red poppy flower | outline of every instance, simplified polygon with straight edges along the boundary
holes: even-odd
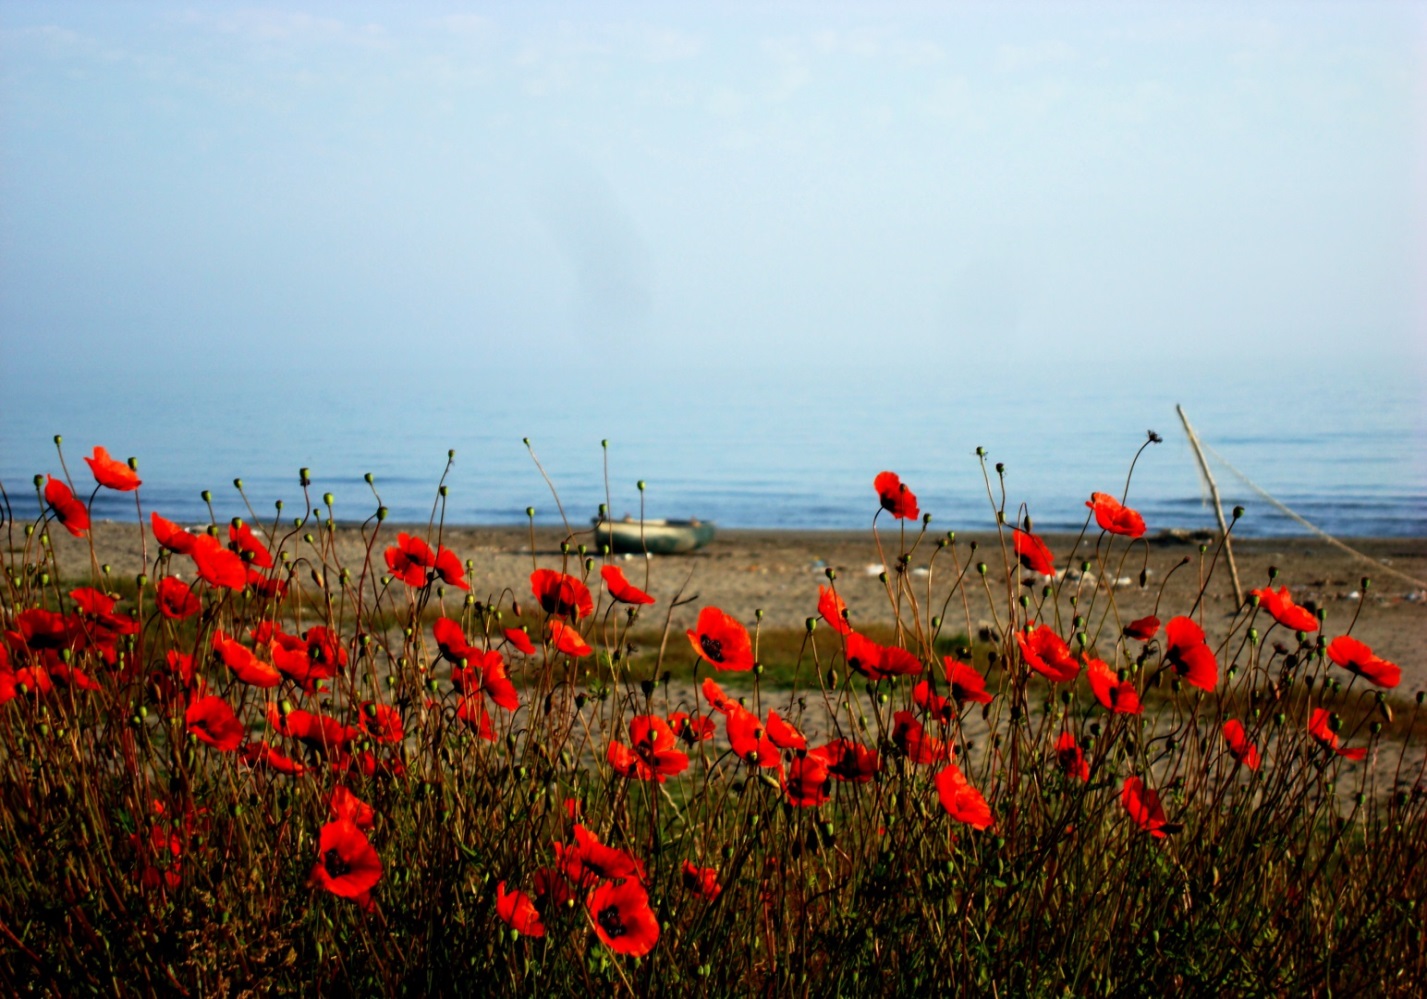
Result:
[[[575,897],[569,881],[555,868],[545,867],[536,870],[533,877],[533,883],[536,895],[557,908],[563,907]]]
[[[255,646],[266,644],[274,667],[285,676],[302,686],[304,690],[310,693],[315,691],[320,680],[334,675],[335,671],[320,665],[315,666],[309,654],[309,648],[301,637],[284,633],[266,623],[254,632]]]
[[[878,681],[899,675],[914,675],[921,672],[922,666],[919,660],[908,651],[896,646],[883,646],[856,632],[849,632],[845,638],[845,656],[848,666],[854,671],[874,681]]]
[[[397,535],[397,544],[386,549],[384,555],[387,566],[393,576],[402,580],[406,585],[417,588],[425,587],[429,581],[427,570],[435,568],[437,558],[427,543],[420,538],[402,532]]]
[[[845,635],[852,633],[852,627],[848,619],[848,613],[845,603],[832,587],[819,585],[818,611],[823,620],[831,627],[840,634]]]
[[[718,882],[718,874],[716,868],[710,867],[700,867],[688,860],[684,860],[682,866],[682,874],[684,887],[705,899],[711,901],[717,898],[721,893],[722,887]]]
[[[766,728],[768,737],[776,747],[783,750],[794,749],[802,749],[806,747],[806,738],[797,728],[780,717],[776,711],[770,710],[767,721]]]
[[[710,706],[721,713],[727,714],[729,711],[741,707],[738,703],[728,696],[720,686],[710,678],[705,678],[700,687],[704,699],[708,701]]]
[[[637,881],[628,881],[621,884],[604,882],[592,890],[587,900],[587,908],[599,939],[615,953],[641,957],[649,953],[657,941],[659,933],[658,922],[650,906],[646,892]]]
[[[1081,781],[1088,781],[1090,773],[1090,767],[1079,744],[1071,732],[1065,731],[1060,736],[1055,747],[1057,763],[1062,772]]]
[[[249,766],[265,768],[288,776],[299,776],[307,772],[307,767],[272,747],[265,741],[261,741],[247,743],[242,749],[241,757]]]
[[[166,654],[165,660],[172,673],[180,678],[184,685],[188,685],[192,683],[194,675],[194,664],[193,655],[182,653],[176,650],[170,649]]]
[[[362,703],[360,713],[360,723],[363,730],[375,741],[387,743],[401,743],[404,738],[403,720],[399,710],[395,706],[368,701]]]
[[[848,739],[838,739],[808,752],[808,756],[821,760],[827,767],[830,775],[837,780],[856,783],[868,783],[881,769],[881,761],[877,752]]]
[[[246,523],[235,525],[230,523],[229,528],[230,543],[235,547],[240,556],[248,556],[244,561],[254,567],[264,569],[273,567],[273,561],[270,551],[252,531]]]
[[[502,881],[497,884],[496,906],[498,915],[510,927],[523,935],[537,938],[545,935],[546,930],[538,910],[530,898],[524,893],[518,890],[507,893],[506,882]]]
[[[601,568],[601,575],[611,595],[615,600],[623,603],[639,605],[646,605],[655,603],[655,598],[643,591],[633,586],[626,578],[623,572],[619,567],[612,565],[607,565]]]
[[[190,554],[198,538],[177,524],[162,517],[156,511],[150,514],[155,537],[161,546],[180,554]]]
[[[929,765],[946,762],[952,757],[946,743],[927,734],[919,721],[909,711],[896,711],[894,715],[893,741],[912,763],[919,765]]]
[[[1101,529],[1110,533],[1135,538],[1141,537],[1145,532],[1145,523],[1139,513],[1123,505],[1111,495],[1095,491],[1085,506],[1092,508],[1097,524]]]
[[[549,623],[550,635],[552,643],[560,652],[573,657],[585,657],[591,655],[593,651],[592,647],[587,644],[574,626],[568,625],[561,620],[552,618]]]
[[[508,642],[524,655],[531,656],[535,654],[535,648],[527,633],[522,628],[510,628],[504,630],[503,634]]]
[[[1142,779],[1136,776],[1127,777],[1123,785],[1121,799],[1123,805],[1135,823],[1156,838],[1165,838],[1168,834],[1178,831],[1179,825],[1169,823],[1157,793],[1153,789],[1146,787]]]
[[[518,694],[507,673],[503,659],[499,651],[480,652],[476,649],[467,649],[468,654],[464,661],[469,664],[465,667],[457,667],[452,670],[452,680],[457,689],[469,694],[484,692],[496,705],[512,712],[519,707]]]
[[[989,805],[977,789],[971,785],[962,773],[954,764],[950,764],[936,775],[935,780],[939,801],[952,819],[980,830],[989,829],[993,823],[993,816]]]
[[[1318,620],[1313,613],[1293,602],[1287,585],[1279,587],[1276,592],[1271,586],[1253,590],[1249,594],[1259,599],[1261,605],[1277,623],[1294,631],[1313,632],[1318,630]]]
[[[1241,722],[1236,719],[1230,719],[1224,722],[1222,732],[1229,746],[1230,755],[1237,761],[1245,765],[1251,770],[1258,770],[1260,766],[1260,755],[1258,749],[1248,740],[1244,727]]]
[[[459,665],[461,661],[479,656],[480,651],[469,644],[459,623],[452,619],[444,616],[433,622],[433,636],[443,657]]]
[[[948,724],[956,717],[957,709],[955,702],[938,694],[933,690],[930,682],[924,680],[915,685],[913,692],[913,699],[915,704],[943,724]]]
[[[375,823],[375,813],[372,807],[360,799],[349,789],[342,785],[337,785],[333,790],[329,800],[329,811],[333,818],[348,820],[362,830],[370,829]]]
[[[592,885],[599,880],[645,881],[646,873],[641,862],[631,854],[621,849],[602,843],[597,835],[578,822],[573,828],[574,844],[555,844],[558,865],[571,883],[582,886]]]
[[[689,756],[674,748],[677,741],[675,734],[665,719],[651,715],[634,716],[630,723],[632,749],[612,740],[606,756],[616,773],[628,779],[653,780],[663,783],[667,776],[683,772],[689,765]]]
[[[228,668],[232,670],[240,681],[259,688],[269,688],[278,686],[282,680],[282,674],[271,664],[258,659],[251,650],[229,637],[223,632],[215,629],[212,638],[212,644],[214,651]]]
[[[1126,636],[1141,641],[1148,641],[1154,638],[1158,631],[1161,623],[1157,617],[1152,615],[1134,620],[1124,627],[1123,631]]]
[[[1332,662],[1357,674],[1376,686],[1390,688],[1398,686],[1401,680],[1401,670],[1398,665],[1376,656],[1368,645],[1350,636],[1344,635],[1336,638],[1329,643],[1326,653]]]
[[[438,576],[447,584],[463,590],[470,590],[469,584],[465,579],[465,571],[460,559],[454,552],[442,546],[437,549],[434,564],[434,568]]]
[[[194,560],[199,576],[211,586],[241,591],[247,583],[246,567],[238,555],[221,545],[217,539],[208,534],[196,535],[190,554]]]
[[[1165,662],[1190,684],[1206,691],[1214,691],[1218,680],[1218,668],[1216,658],[1206,643],[1203,630],[1190,618],[1181,616],[1170,619],[1165,629],[1168,646],[1165,652]]]
[[[294,708],[283,715],[275,704],[268,703],[268,722],[280,733],[303,743],[313,749],[331,755],[340,754],[359,733],[356,728],[345,725],[330,716]]]
[[[64,528],[75,537],[84,537],[90,526],[90,518],[88,510],[84,503],[77,499],[65,483],[48,475],[43,498],[53,509],[56,517]]]
[[[669,715],[668,722],[672,731],[684,742],[689,745],[711,740],[716,732],[716,726],[712,717],[707,715],[692,715],[682,712],[676,712]]]
[[[477,695],[463,697],[457,708],[457,717],[475,730],[477,738],[492,742],[496,741],[496,733],[482,697]]]
[[[113,459],[103,446],[95,446],[92,457],[85,457],[84,461],[88,464],[98,484],[117,491],[133,491],[141,485],[141,481],[133,470],[126,464]]]
[[[1142,713],[1142,706],[1135,686],[1130,680],[1121,680],[1108,664],[1087,654],[1083,656],[1087,671],[1087,678],[1092,691],[1098,702],[1108,711],[1136,715]]]
[[[699,656],[719,670],[747,671],[753,669],[754,663],[750,638],[745,628],[736,619],[717,608],[710,606],[702,609],[698,617],[695,629],[686,631],[691,644]]]
[[[1350,749],[1341,747],[1339,735],[1332,727],[1332,717],[1329,711],[1323,708],[1315,708],[1311,714],[1308,729],[1310,735],[1324,747],[1349,760],[1359,761],[1365,758],[1368,751],[1366,747]]]
[[[227,702],[216,696],[206,696],[195,700],[185,712],[185,724],[188,732],[204,742],[222,751],[233,751],[237,749],[247,730]]]
[[[944,664],[946,678],[951,687],[951,697],[959,703],[970,702],[989,704],[993,699],[993,695],[986,690],[986,679],[969,664],[960,661],[951,656],[945,656]]]
[[[795,758],[788,769],[784,785],[785,798],[794,807],[818,807],[830,800],[829,795],[831,778],[826,762],[820,757],[809,754]]]
[[[1015,527],[1013,534],[1014,549],[1022,566],[1034,573],[1044,576],[1051,576],[1055,575],[1054,557],[1047,545],[1039,536]]]
[[[781,756],[778,748],[769,737],[765,727],[754,713],[734,703],[726,713],[726,728],[733,752],[745,762],[762,767],[781,767]]]
[[[536,569],[531,576],[531,584],[533,595],[546,613],[562,617],[585,618],[594,612],[594,602],[588,587],[578,578],[549,569]]]
[[[320,833],[318,851],[319,861],[312,871],[311,882],[341,897],[362,901],[381,878],[382,865],[376,850],[357,826],[349,820],[337,819],[324,825]]]
[[[156,604],[160,612],[166,617],[176,620],[181,620],[191,616],[201,610],[201,604],[186,582],[175,577],[167,576],[159,581],[156,588]]]
[[[883,471],[874,478],[874,489],[878,492],[881,508],[887,510],[894,518],[916,520],[920,515],[916,497],[906,486],[894,472]]]
[[[1041,625],[1024,633],[1018,632],[1015,637],[1025,663],[1052,681],[1057,683],[1073,681],[1079,674],[1080,666],[1067,645],[1049,625]]]

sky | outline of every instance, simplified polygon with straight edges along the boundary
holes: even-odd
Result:
[[[0,387],[39,370],[257,375],[356,371],[621,370],[634,358],[653,371],[857,371],[1108,362],[1171,377],[1176,363],[1354,364],[1427,367],[1427,5],[1400,3],[956,3],[676,4],[48,3],[0,1]]]

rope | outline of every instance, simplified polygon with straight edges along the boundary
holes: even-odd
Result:
[[[1352,548],[1313,524],[1279,501],[1245,475],[1220,454],[1211,446],[1201,440],[1201,446],[1219,462],[1265,500],[1285,515],[1338,548],[1375,567],[1376,571],[1395,576],[1420,588],[1427,589],[1427,582],[1419,579],[1388,566],[1369,556]]]

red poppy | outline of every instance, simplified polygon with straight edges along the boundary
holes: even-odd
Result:
[[[1080,666],[1067,645],[1049,625],[1041,625],[1024,633],[1018,632],[1015,637],[1025,663],[1052,681],[1057,683],[1073,681],[1079,674]]]
[[[806,738],[795,726],[781,718],[776,711],[770,710],[767,720],[766,729],[769,739],[780,749],[802,749],[806,747]]]
[[[1014,549],[1022,566],[1034,573],[1044,576],[1051,576],[1055,574],[1054,557],[1047,545],[1039,536],[1015,527],[1013,534]]]
[[[1123,680],[1103,661],[1085,654],[1083,658],[1086,665],[1087,678],[1092,691],[1098,702],[1108,711],[1136,715],[1142,713],[1142,706],[1135,685],[1127,679]]]
[[[429,581],[427,570],[435,568],[437,558],[427,543],[420,538],[401,532],[397,535],[397,544],[386,549],[384,555],[387,566],[393,576],[402,580],[406,585],[418,588],[426,586]]]
[[[375,741],[387,743],[401,743],[404,738],[403,720],[399,710],[395,706],[368,701],[362,703],[360,713],[360,723],[363,730]]]
[[[1190,684],[1206,691],[1214,691],[1218,680],[1218,669],[1216,657],[1206,643],[1203,629],[1190,618],[1181,616],[1170,619],[1165,629],[1168,646],[1164,653],[1165,662]]]
[[[222,751],[233,751],[237,749],[247,730],[227,702],[216,696],[206,696],[196,699],[185,712],[185,724],[188,732],[204,742]]]
[[[989,704],[994,696],[986,690],[986,679],[969,664],[958,660],[951,656],[947,656],[943,659],[946,678],[951,687],[951,697],[960,704],[968,701],[985,704]]]
[[[1345,635],[1335,638],[1327,647],[1328,657],[1337,665],[1347,669],[1379,687],[1390,688],[1398,686],[1401,680],[1401,670],[1398,665],[1376,656],[1368,645],[1350,636]]]
[[[228,668],[232,670],[240,681],[259,688],[269,688],[278,686],[282,680],[282,674],[271,664],[258,659],[250,649],[229,637],[223,632],[215,629],[212,638],[212,644],[214,651]]]
[[[117,491],[133,491],[142,484],[135,471],[126,464],[113,459],[103,446],[95,446],[92,457],[85,457],[84,461],[88,464],[98,484]]]
[[[464,667],[457,667],[452,669],[452,680],[458,689],[468,694],[484,692],[496,705],[512,712],[519,707],[518,694],[506,670],[503,658],[498,650],[483,652],[473,648],[467,650],[468,656],[463,660],[469,664]]]
[[[703,696],[715,710],[725,714],[734,709],[740,707],[738,703],[728,696],[719,685],[710,678],[705,678],[700,687]]]
[[[531,584],[533,595],[546,613],[562,617],[585,618],[594,612],[594,602],[588,587],[578,578],[549,569],[536,569],[531,576]]]
[[[510,628],[504,630],[503,634],[507,641],[523,654],[528,656],[535,655],[535,648],[528,635],[522,628]]]
[[[1126,778],[1123,786],[1121,798],[1122,804],[1136,824],[1156,838],[1165,838],[1168,834],[1178,831],[1179,825],[1169,823],[1157,793],[1153,789],[1146,787],[1142,779],[1136,776]]]
[[[849,632],[845,638],[845,658],[850,669],[874,681],[878,681],[899,675],[914,675],[921,672],[922,666],[919,660],[908,651],[896,646],[883,646],[856,632]]]
[[[1055,747],[1057,763],[1062,772],[1081,781],[1088,781],[1090,773],[1090,765],[1072,732],[1066,731],[1059,737]]]
[[[1311,714],[1308,729],[1310,735],[1324,747],[1349,760],[1359,761],[1365,758],[1368,751],[1365,747],[1350,749],[1341,747],[1339,735],[1332,727],[1333,716],[1325,708],[1315,708]]]
[[[459,558],[450,550],[442,546],[437,549],[434,564],[434,568],[437,574],[446,584],[451,585],[463,590],[470,590],[469,584],[465,579],[465,570]]]
[[[347,746],[360,732],[355,728],[345,725],[329,716],[300,709],[292,709],[284,714],[280,712],[276,705],[268,703],[268,722],[280,733],[303,743],[313,749],[326,754],[333,755],[343,752]]]
[[[256,647],[266,644],[274,667],[281,673],[300,685],[309,693],[316,691],[319,681],[335,674],[335,670],[314,664],[309,654],[309,648],[302,638],[284,633],[265,622],[262,626],[254,630],[254,640]]]
[[[1257,597],[1261,605],[1277,623],[1294,631],[1311,632],[1317,631],[1319,624],[1315,615],[1310,611],[1294,603],[1291,597],[1289,589],[1286,585],[1279,587],[1276,592],[1272,587],[1252,590],[1250,596]]]
[[[675,712],[669,716],[668,723],[676,735],[686,744],[693,745],[699,742],[711,740],[716,732],[716,725],[712,717],[707,715],[692,715],[682,712]]]
[[[732,750],[742,761],[762,767],[781,767],[781,756],[778,748],[769,736],[765,727],[754,713],[734,703],[726,713],[726,727]]]
[[[874,489],[878,492],[881,508],[887,510],[894,518],[916,520],[920,515],[916,497],[906,486],[894,472],[883,471],[874,478]]]
[[[161,516],[156,511],[150,514],[155,537],[161,546],[180,554],[190,554],[198,538],[175,523]]]
[[[160,612],[166,617],[176,620],[181,620],[191,616],[201,610],[201,604],[186,582],[175,577],[167,576],[159,581],[156,588],[156,604]]]
[[[1228,743],[1230,755],[1237,761],[1245,765],[1251,770],[1258,770],[1260,766],[1260,755],[1258,749],[1248,740],[1244,727],[1241,722],[1236,719],[1229,719],[1224,723],[1222,731],[1225,738]]]
[[[601,568],[601,575],[611,595],[615,600],[623,603],[639,605],[647,605],[655,603],[655,598],[643,591],[633,586],[626,578],[623,572],[619,567],[612,565],[607,565]]]
[[[360,799],[349,788],[338,784],[333,790],[329,800],[329,811],[333,818],[348,820],[362,830],[370,829],[375,823],[375,813],[372,807]]]
[[[337,819],[324,825],[320,831],[318,853],[319,861],[313,868],[310,879],[313,884],[326,889],[341,897],[365,902],[371,889],[381,879],[382,865],[376,850],[357,826],[349,820]]]
[[[819,614],[827,624],[840,634],[845,635],[852,633],[852,627],[848,619],[848,613],[845,603],[832,587],[819,585],[818,589],[819,597],[817,606]]]
[[[555,868],[545,867],[534,871],[533,882],[536,895],[557,908],[563,907],[575,897],[569,881]]]
[[[597,835],[578,822],[573,828],[574,844],[555,844],[558,864],[568,880],[576,885],[587,886],[603,879],[625,880],[643,882],[647,875],[641,862],[627,851],[602,843]]]
[[[502,881],[497,884],[496,906],[498,915],[508,925],[522,935],[539,938],[545,935],[546,930],[538,910],[530,898],[524,893],[518,890],[507,893],[506,882]]]
[[[587,899],[587,908],[599,939],[615,953],[641,957],[649,953],[657,941],[659,933],[658,922],[651,908],[644,888],[637,881],[628,881],[621,884],[605,882],[593,889]]]
[[[64,528],[75,537],[84,537],[90,526],[89,512],[85,504],[76,498],[65,483],[48,475],[43,498],[53,509],[56,517]]]
[[[977,789],[971,785],[962,773],[954,764],[950,764],[936,775],[935,782],[940,802],[952,819],[980,830],[990,828],[993,823],[993,815],[989,805]]]
[[[784,785],[785,798],[794,807],[818,807],[828,801],[831,779],[826,762],[820,757],[808,754],[795,757],[788,769]]]
[[[919,721],[909,711],[898,711],[894,713],[893,741],[912,763],[919,765],[929,765],[946,762],[951,758],[950,750],[945,742],[928,735]]]
[[[747,671],[753,668],[754,662],[750,638],[745,628],[736,619],[717,608],[710,606],[702,609],[698,617],[695,629],[686,631],[691,644],[699,656],[719,670]]]
[[[930,682],[924,680],[915,685],[913,692],[914,703],[943,724],[948,724],[956,717],[957,707],[954,701],[938,694],[933,690]]]
[[[477,695],[463,697],[457,708],[457,717],[475,730],[477,738],[492,742],[496,741],[496,733],[482,697]]]
[[[683,772],[689,765],[688,755],[674,748],[678,739],[666,720],[652,715],[638,715],[630,721],[631,748],[612,740],[606,756],[616,773],[628,779],[653,780],[663,783],[668,776]]]
[[[208,534],[196,535],[190,554],[194,560],[199,576],[211,586],[241,591],[247,583],[246,567],[238,555],[221,545],[217,539]]]
[[[568,625],[561,620],[552,618],[549,623],[550,635],[552,643],[560,652],[573,657],[583,657],[591,655],[593,651],[592,647],[587,644],[574,626]]]
[[[718,882],[718,873],[715,867],[699,867],[689,860],[685,860],[682,865],[682,874],[684,887],[705,899],[711,901],[717,898],[721,893],[722,887]]]
[[[1134,620],[1124,627],[1123,631],[1126,636],[1141,641],[1149,641],[1157,634],[1161,623],[1156,616],[1151,615]]]
[[[236,549],[240,556],[248,556],[243,560],[254,567],[264,569],[273,567],[273,560],[270,552],[261,540],[254,535],[247,523],[229,524],[229,534],[230,542]]]
[[[267,742],[261,741],[246,743],[241,752],[242,759],[251,766],[266,768],[285,775],[299,776],[307,772],[307,767],[272,747]]]
[[[881,761],[877,752],[848,739],[838,739],[808,752],[808,756],[821,760],[827,767],[830,775],[837,780],[856,783],[868,783],[881,769]]]
[[[1085,506],[1092,508],[1097,524],[1101,529],[1110,533],[1135,538],[1141,537],[1145,532],[1145,523],[1139,513],[1123,505],[1111,495],[1095,491]]]

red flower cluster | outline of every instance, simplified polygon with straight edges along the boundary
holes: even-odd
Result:
[[[1124,506],[1111,495],[1095,491],[1085,505],[1092,510],[1098,526],[1107,532],[1132,538],[1139,538],[1145,533],[1146,527],[1142,517],[1134,510]]]
[[[1281,586],[1275,591],[1271,586],[1250,591],[1250,596],[1258,598],[1260,604],[1277,623],[1292,630],[1312,633],[1318,629],[1318,620],[1312,612],[1294,603],[1287,586]]]

